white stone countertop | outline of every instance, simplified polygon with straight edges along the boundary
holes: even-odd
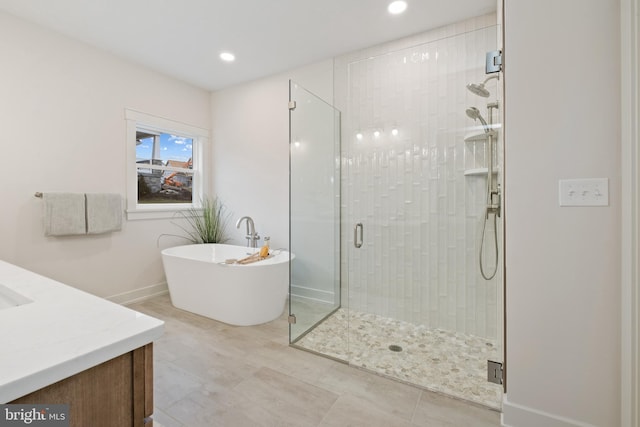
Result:
[[[0,260],[0,403],[5,403],[80,372],[154,341],[163,334],[164,322],[5,262]],[[14,291],[32,301],[15,307],[2,308],[3,293]]]

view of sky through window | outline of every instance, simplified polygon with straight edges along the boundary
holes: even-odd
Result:
[[[173,160],[185,162],[192,158],[193,154],[192,146],[193,140],[190,138],[163,133],[160,133],[160,143],[159,158],[165,165],[168,160]],[[136,161],[152,159],[153,143],[154,137],[149,137],[144,139],[140,140],[140,144],[136,146]]]

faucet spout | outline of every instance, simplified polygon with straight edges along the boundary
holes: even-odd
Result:
[[[246,233],[247,245],[248,247],[257,248],[257,242],[260,238],[258,234],[255,231],[255,226],[254,222],[252,218],[248,216],[243,216],[238,220],[236,224],[236,228],[239,229],[244,220],[246,224]]]
[[[247,216],[243,216],[237,221],[236,226],[239,229],[243,221],[247,222],[246,223],[246,230],[248,236],[250,233],[255,231],[254,227],[254,223],[251,217]]]

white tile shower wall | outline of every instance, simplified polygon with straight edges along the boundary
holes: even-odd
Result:
[[[419,324],[496,339],[499,335],[498,320],[500,274],[486,282],[479,274],[478,257],[484,214],[486,176],[464,176],[465,170],[486,167],[486,143],[464,143],[464,135],[482,129],[464,114],[467,107],[476,106],[487,118],[486,100],[466,91],[466,83],[481,83],[484,79],[484,53],[496,47],[496,16],[487,15],[408,38],[339,57],[335,62],[335,103],[342,112],[343,191],[343,253],[349,254],[343,263],[343,301],[347,301],[350,309],[394,318]],[[354,250],[352,230],[356,222],[364,223],[364,246]],[[493,248],[489,245],[486,251],[487,265],[493,258]],[[495,79],[486,86],[495,93]],[[491,232],[493,225],[489,223],[487,233]]]

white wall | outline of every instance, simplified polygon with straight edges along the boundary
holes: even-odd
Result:
[[[160,75],[6,14],[0,12],[0,51],[3,57],[0,72],[0,111],[2,159],[2,212],[0,224],[0,259],[10,262],[100,296],[112,296],[156,285],[162,289],[164,276],[156,240],[161,233],[176,231],[166,220],[124,222],[122,231],[104,235],[54,238],[43,237],[42,200],[33,197],[36,191],[111,192],[126,194],[125,161],[126,157],[124,109],[130,108],[209,129],[210,125],[210,96],[208,92]]]
[[[333,62],[328,60],[285,73],[215,92],[211,95],[213,155],[212,160],[214,174],[211,187],[232,214],[231,234],[234,244],[246,245],[244,224],[239,231],[235,227],[235,221],[246,214],[254,219],[257,231],[261,237],[270,236],[272,248],[289,247],[289,175],[288,80],[292,79],[331,104],[333,97]]]
[[[544,0],[533,2],[505,0],[505,84],[506,246],[507,314],[507,401],[504,407],[504,425],[522,427],[588,425],[607,427],[620,425],[620,198],[620,183],[619,2],[615,0]],[[610,205],[606,207],[558,207],[558,179],[605,177],[610,179]]]

